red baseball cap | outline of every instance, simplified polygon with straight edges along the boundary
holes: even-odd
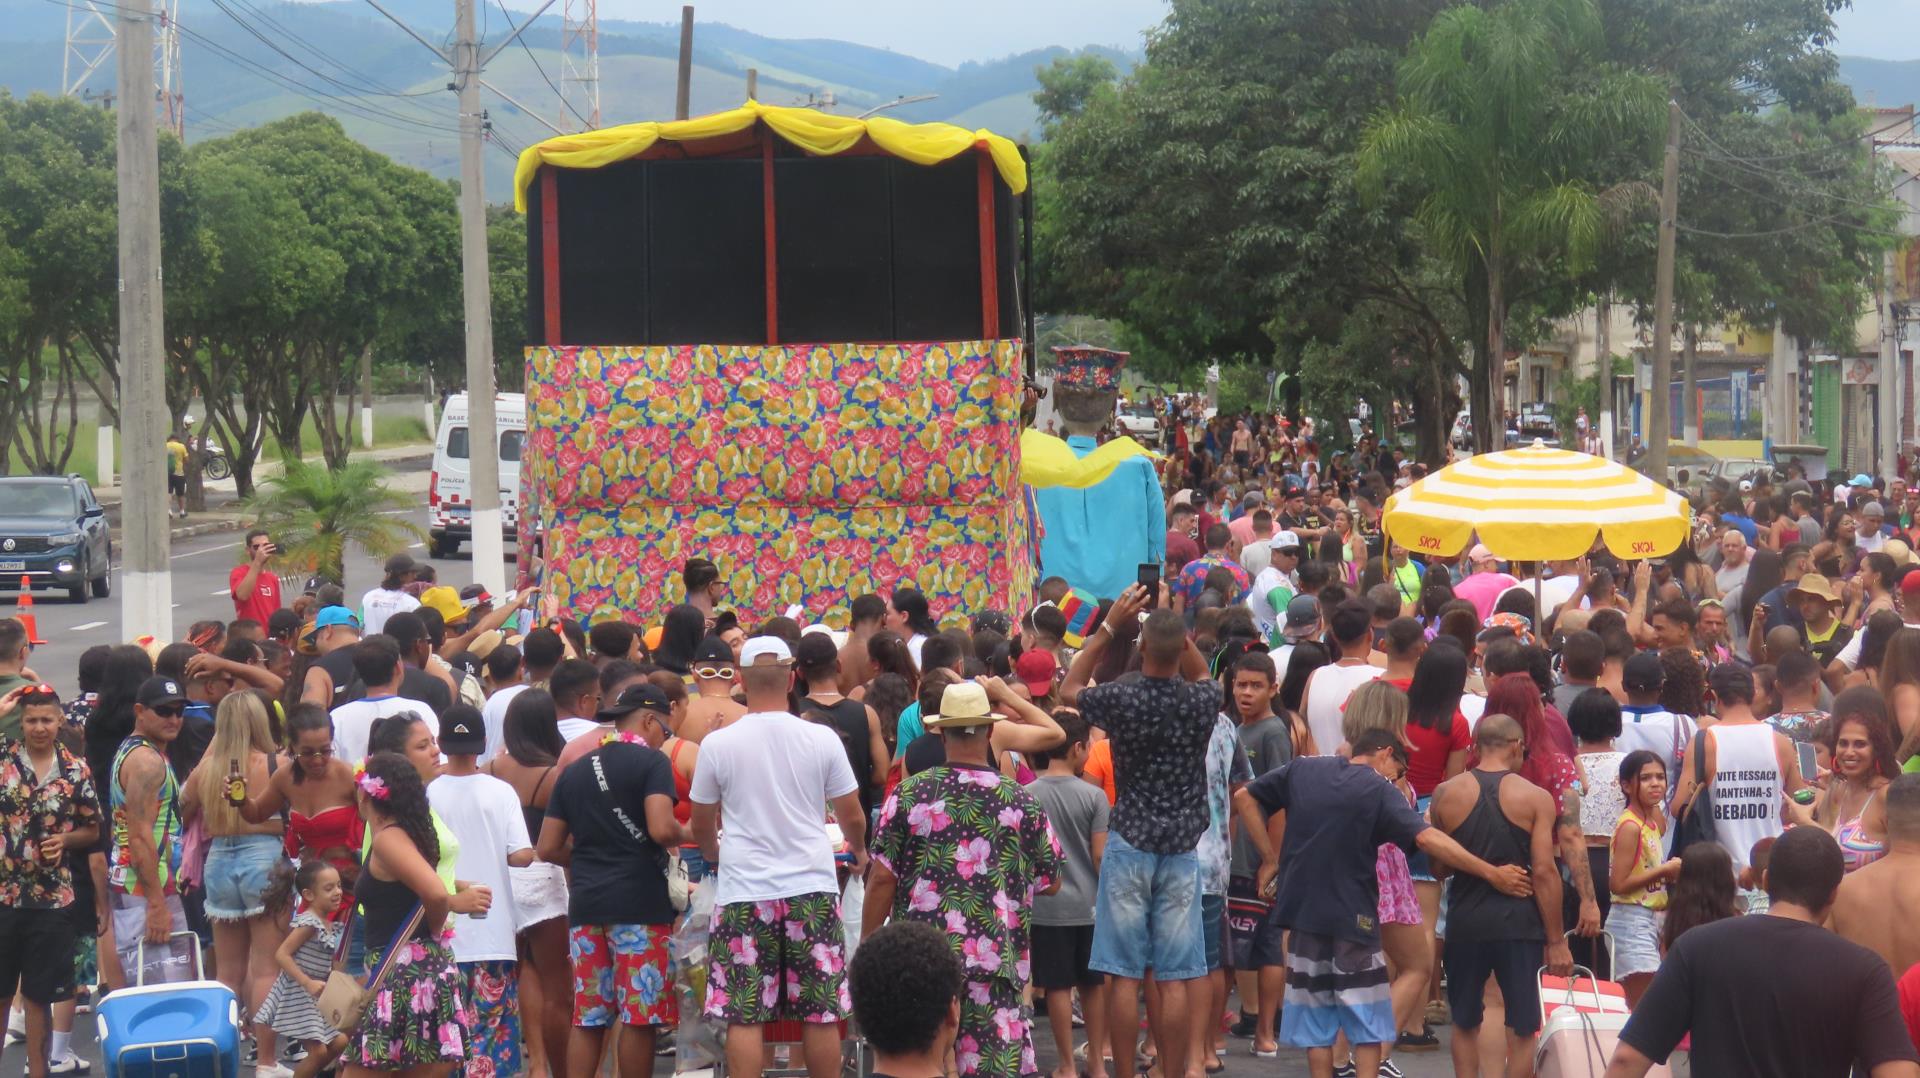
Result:
[[[1036,648],[1025,652],[1015,661],[1014,672],[1019,681],[1028,687],[1030,694],[1037,698],[1052,692],[1058,665],[1054,655],[1050,651]]]

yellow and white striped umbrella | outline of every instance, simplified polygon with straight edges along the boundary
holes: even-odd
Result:
[[[1690,514],[1682,497],[1630,468],[1593,455],[1546,447],[1537,442],[1531,446],[1475,456],[1434,473],[1391,496],[1384,507],[1383,526],[1388,535],[1413,553],[1449,556],[1461,551],[1475,536],[1499,559],[1524,561],[1576,559],[1589,552],[1597,534],[1614,555],[1626,560],[1662,556],[1673,552],[1690,534]]]

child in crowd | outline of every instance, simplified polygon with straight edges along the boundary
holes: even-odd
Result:
[[[1659,933],[1669,900],[1668,885],[1680,875],[1681,859],[1661,857],[1667,825],[1663,808],[1667,789],[1666,763],[1658,754],[1644,749],[1631,752],[1621,761],[1618,780],[1627,805],[1619,816],[1613,834],[1608,885],[1613,900],[1605,923],[1615,942],[1612,977],[1623,983],[1630,1006],[1637,1005],[1660,965]]]
[[[1093,931],[1093,910],[1107,834],[1110,806],[1100,787],[1081,778],[1090,750],[1090,726],[1078,711],[1062,707],[1051,714],[1065,733],[1066,743],[1058,749],[1030,754],[1030,761],[1043,772],[1026,788],[1045,810],[1062,853],[1063,872],[1059,891],[1035,898],[1032,917],[1031,969],[1035,990],[1042,991],[1059,1061],[1051,1078],[1106,1078],[1102,1048],[1107,1044],[1104,975],[1089,969]],[[1090,1045],[1084,1070],[1075,1070],[1072,1031],[1072,994],[1078,987]]]
[[[281,971],[254,1019],[284,1037],[301,1042],[308,1053],[292,1072],[294,1078],[311,1078],[330,1067],[347,1045],[347,1037],[326,1024],[315,1002],[325,986],[341,936],[342,925],[331,920],[344,899],[339,871],[321,859],[303,861],[296,873],[285,861],[276,872],[269,893],[268,908],[286,908],[290,891],[298,890],[303,906],[293,918],[291,930],[274,955]]]

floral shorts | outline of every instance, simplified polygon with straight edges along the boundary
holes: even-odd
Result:
[[[958,1031],[954,1047],[957,1068],[960,1075],[1030,1075],[1036,1073],[1037,1067],[1032,1038],[1032,1012],[1025,1004],[1023,985],[1003,978],[990,976],[980,979],[968,977],[963,993]]]
[[[672,930],[670,925],[622,924],[614,925],[576,925],[569,930],[569,944],[574,980],[573,1025],[594,1030],[611,1026],[617,1013],[620,1024],[635,1026],[673,1025],[678,1019],[678,1005],[672,987],[668,946]]]
[[[706,1015],[731,1024],[756,1025],[782,1018],[812,1023],[840,1022],[851,1010],[845,979],[844,932],[837,895],[822,892],[781,899],[726,904],[715,908],[708,943],[709,976]]]
[[[521,1030],[518,1014],[517,966],[512,959],[457,963],[465,982],[472,1015],[472,1024],[469,1029],[470,1053],[464,1068],[464,1078],[492,1078],[522,1073]]]

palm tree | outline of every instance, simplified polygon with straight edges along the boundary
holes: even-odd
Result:
[[[1658,80],[1603,60],[1602,22],[1590,0],[1507,0],[1495,7],[1455,6],[1439,13],[1402,63],[1398,102],[1372,119],[1363,135],[1358,177],[1364,189],[1378,191],[1392,179],[1420,197],[1414,216],[1434,253],[1454,266],[1463,285],[1472,325],[1486,328],[1475,357],[1472,411],[1478,448],[1491,449],[1499,432],[1507,316],[1520,274],[1573,273],[1599,249],[1608,221],[1651,190],[1641,178],[1609,185],[1607,173],[1646,174],[1654,162],[1667,92]]]
[[[348,544],[356,544],[378,558],[393,554],[426,537],[422,528],[398,514],[416,507],[412,497],[386,487],[387,472],[370,461],[351,461],[333,470],[289,459],[280,474],[263,480],[257,493],[245,503],[262,528],[274,534],[287,563],[344,585],[344,558]]]

